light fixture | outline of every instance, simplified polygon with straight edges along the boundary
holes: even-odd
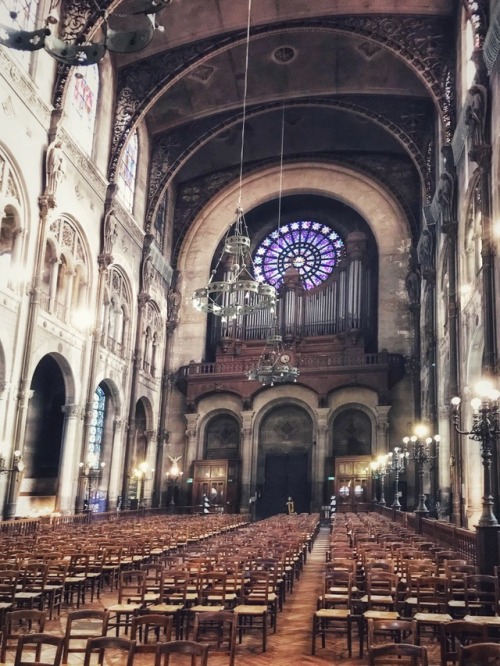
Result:
[[[0,473],[6,473],[14,471],[19,473],[23,473],[25,467],[21,452],[20,450],[15,450],[13,454],[13,458],[12,465],[10,468],[6,466],[6,460],[4,456],[0,453]]]
[[[478,526],[495,526],[499,524],[494,512],[494,503],[492,477],[493,454],[497,439],[500,434],[500,421],[499,417],[500,399],[500,392],[487,380],[483,380],[476,385],[475,391],[477,396],[470,401],[473,409],[472,423],[469,430],[461,430],[460,425],[460,409],[461,399],[457,396],[451,399],[453,411],[453,424],[456,431],[462,435],[466,435],[473,441],[480,442],[483,471],[483,484],[482,513],[478,522]]]
[[[246,373],[249,380],[260,382],[263,386],[272,386],[276,384],[295,382],[300,374],[298,368],[291,363],[291,353],[283,347],[282,336],[278,333],[275,320],[273,324],[264,349],[260,356],[256,366],[251,369]]]
[[[426,498],[423,487],[424,483],[424,475],[425,465],[439,457],[439,449],[440,435],[429,436],[430,429],[424,424],[417,424],[414,429],[414,434],[410,437],[404,437],[403,442],[405,446],[412,445],[408,450],[409,458],[416,463],[418,503],[415,509],[415,513],[428,513],[429,511],[426,505]],[[432,451],[431,444],[434,444],[434,452]]]
[[[405,446],[404,450],[395,446],[393,453],[392,451],[388,453],[389,466],[389,470],[395,474],[394,481],[394,494],[392,506],[393,510],[401,511],[401,505],[399,499],[400,494],[399,491],[399,478],[400,474],[405,472],[409,453]]]
[[[195,290],[192,297],[193,305],[197,310],[227,319],[233,319],[262,310],[274,310],[276,299],[276,289],[253,276],[253,263],[250,251],[251,244],[242,208],[242,188],[245,136],[250,32],[251,0],[248,0],[248,10],[242,120],[239,184],[239,195],[235,220],[230,226],[225,239],[221,255],[205,287]],[[222,280],[215,280],[220,265],[227,266]]]
[[[13,23],[13,27],[0,23],[0,44],[16,50],[32,51],[44,48],[46,52],[59,62],[68,66],[88,66],[99,62],[107,51],[123,53],[137,52],[147,47],[151,41],[158,24],[154,16],[162,9],[170,4],[173,0],[127,0],[126,13],[116,12],[109,14],[97,6],[99,15],[103,16],[102,37],[95,41],[88,41],[81,36],[72,42],[63,41],[53,34],[51,28],[59,23],[58,0],[52,0],[43,28],[31,31],[24,30],[18,20],[18,13],[14,11],[8,13]]]

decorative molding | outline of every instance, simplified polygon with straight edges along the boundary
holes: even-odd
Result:
[[[251,32],[254,38],[290,31],[320,30],[354,34],[390,50],[405,61],[425,81],[440,112],[445,138],[449,142],[454,125],[454,54],[453,27],[447,17],[418,17],[345,16],[315,18],[255,27]],[[246,30],[239,30],[232,33],[220,35],[173,49],[135,63],[123,69],[119,78],[116,103],[116,114],[109,171],[110,180],[114,180],[120,156],[130,133],[157,98],[178,80],[208,61],[212,56],[243,43],[246,38]]]
[[[483,57],[488,73],[491,74],[497,60],[500,49],[500,3],[497,2],[494,12],[491,18],[489,26],[483,46]]]
[[[0,48],[0,71],[10,86],[17,94],[29,110],[37,119],[40,124],[46,126],[50,123],[51,111],[50,107],[40,98],[35,87],[27,75],[22,70],[16,62],[10,57],[6,48]]]
[[[85,178],[86,181],[100,198],[104,199],[107,191],[108,182],[102,174],[96,167],[94,162],[84,153],[66,130],[60,129],[60,133],[64,143],[65,153],[69,158],[75,167],[80,177]]]
[[[434,137],[433,130],[425,120],[431,115],[426,113],[425,104],[417,104],[413,102],[401,102],[393,107],[391,115],[374,100],[370,107],[362,106],[347,99],[329,99],[313,97],[306,100],[295,100],[288,103],[287,110],[315,106],[324,106],[334,109],[341,109],[372,120],[397,137],[407,149],[418,168],[426,190],[428,200],[430,202],[435,180],[434,159],[428,160],[428,153],[434,154]],[[191,123],[187,132],[185,126],[174,129],[154,146],[151,159],[150,180],[146,218],[148,224],[152,223],[157,205],[169,183],[176,173],[199,147],[211,140],[228,132],[242,122],[242,112],[238,110],[220,114],[214,118],[205,119],[197,123]],[[282,107],[282,102],[270,102],[255,106],[246,112],[247,119]]]

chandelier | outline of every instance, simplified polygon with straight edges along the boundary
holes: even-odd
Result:
[[[12,21],[12,26],[0,22],[0,45],[20,51],[34,51],[44,48],[47,53],[63,65],[72,66],[88,66],[99,62],[107,51],[122,53],[133,53],[146,48],[152,40],[155,30],[162,32],[164,28],[156,22],[155,14],[172,2],[172,0],[128,0],[120,6],[120,11],[109,14],[96,4],[102,22],[101,37],[92,42],[82,36],[71,42],[60,40],[52,31],[52,27],[59,22],[58,8],[59,0],[52,0],[43,27],[32,31],[26,23],[26,8],[21,0],[13,5],[17,8],[7,12],[0,13],[0,21],[4,20],[4,15]]]
[[[277,384],[296,382],[299,375],[299,371],[297,367],[293,365],[290,353],[283,347],[282,336],[277,332],[276,323],[274,323],[266,342],[266,346],[260,356],[256,366],[247,372],[248,379],[252,381],[258,381],[264,386],[273,386]]]
[[[241,205],[242,196],[243,162],[245,137],[250,31],[251,7],[252,1],[248,0],[248,16],[247,21],[245,67],[243,99],[239,182],[239,197],[236,209],[236,219],[227,232],[221,256],[205,287],[195,290],[192,297],[193,305],[197,310],[227,319],[233,319],[243,315],[248,315],[261,310],[274,310],[276,299],[276,287],[264,283],[263,278],[255,278],[253,272],[253,263],[250,251],[251,244]],[[229,269],[225,273],[222,280],[215,280],[219,265],[227,256]]]
[[[242,208],[239,204],[236,213],[236,221],[231,227],[226,236],[220,262],[224,256],[229,258],[229,269],[226,273],[223,280],[213,280],[218,268],[212,272],[209,282],[205,287],[195,290],[193,297],[193,304],[196,309],[222,317],[229,318],[235,318],[241,315],[247,315],[259,310],[268,309],[274,309],[276,301],[276,288],[252,276],[252,262],[250,252],[250,240],[244,219]]]

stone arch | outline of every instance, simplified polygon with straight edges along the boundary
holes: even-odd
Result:
[[[222,409],[215,412],[210,413],[204,423],[203,431],[203,459],[230,459],[235,460],[240,457],[241,435],[241,422],[237,415],[230,412],[229,410]]]
[[[390,307],[384,308],[384,297],[394,299],[405,279],[411,235],[408,223],[400,206],[386,190],[363,175],[349,168],[328,164],[297,163],[285,167],[283,195],[299,193],[311,193],[336,198],[355,210],[365,219],[372,229],[380,257],[379,292],[380,296],[378,329],[380,337],[385,340],[384,344],[397,352],[408,353],[407,342],[398,336],[399,323],[407,314],[407,298],[405,293]],[[238,198],[238,184],[234,183],[219,194],[201,211],[192,225],[183,243],[179,257],[180,285],[181,293],[204,287],[208,279],[214,253],[234,216],[235,203]],[[181,305],[180,316],[172,353],[173,365],[185,365],[193,358],[201,359],[204,352],[207,321],[205,315],[194,310],[188,298],[184,298]],[[250,175],[243,183],[244,205],[248,210],[278,195],[279,167],[271,167]],[[191,342],[189,349],[185,349],[179,342],[189,336]]]
[[[334,457],[352,455],[371,455],[374,447],[372,428],[373,424],[369,415],[362,405],[352,403],[341,407],[331,419],[332,441],[332,450],[331,452]]]
[[[257,509],[257,517],[265,517],[284,512],[287,498],[292,496],[297,512],[309,512],[312,495],[312,475],[315,421],[304,407],[295,402],[283,400],[274,403],[262,418],[256,431],[258,442],[256,485],[260,500]]]

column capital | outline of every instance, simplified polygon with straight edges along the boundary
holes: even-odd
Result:
[[[82,416],[82,410],[80,405],[76,404],[69,404],[61,407],[61,410],[64,415],[66,419],[71,418],[78,418]]]

